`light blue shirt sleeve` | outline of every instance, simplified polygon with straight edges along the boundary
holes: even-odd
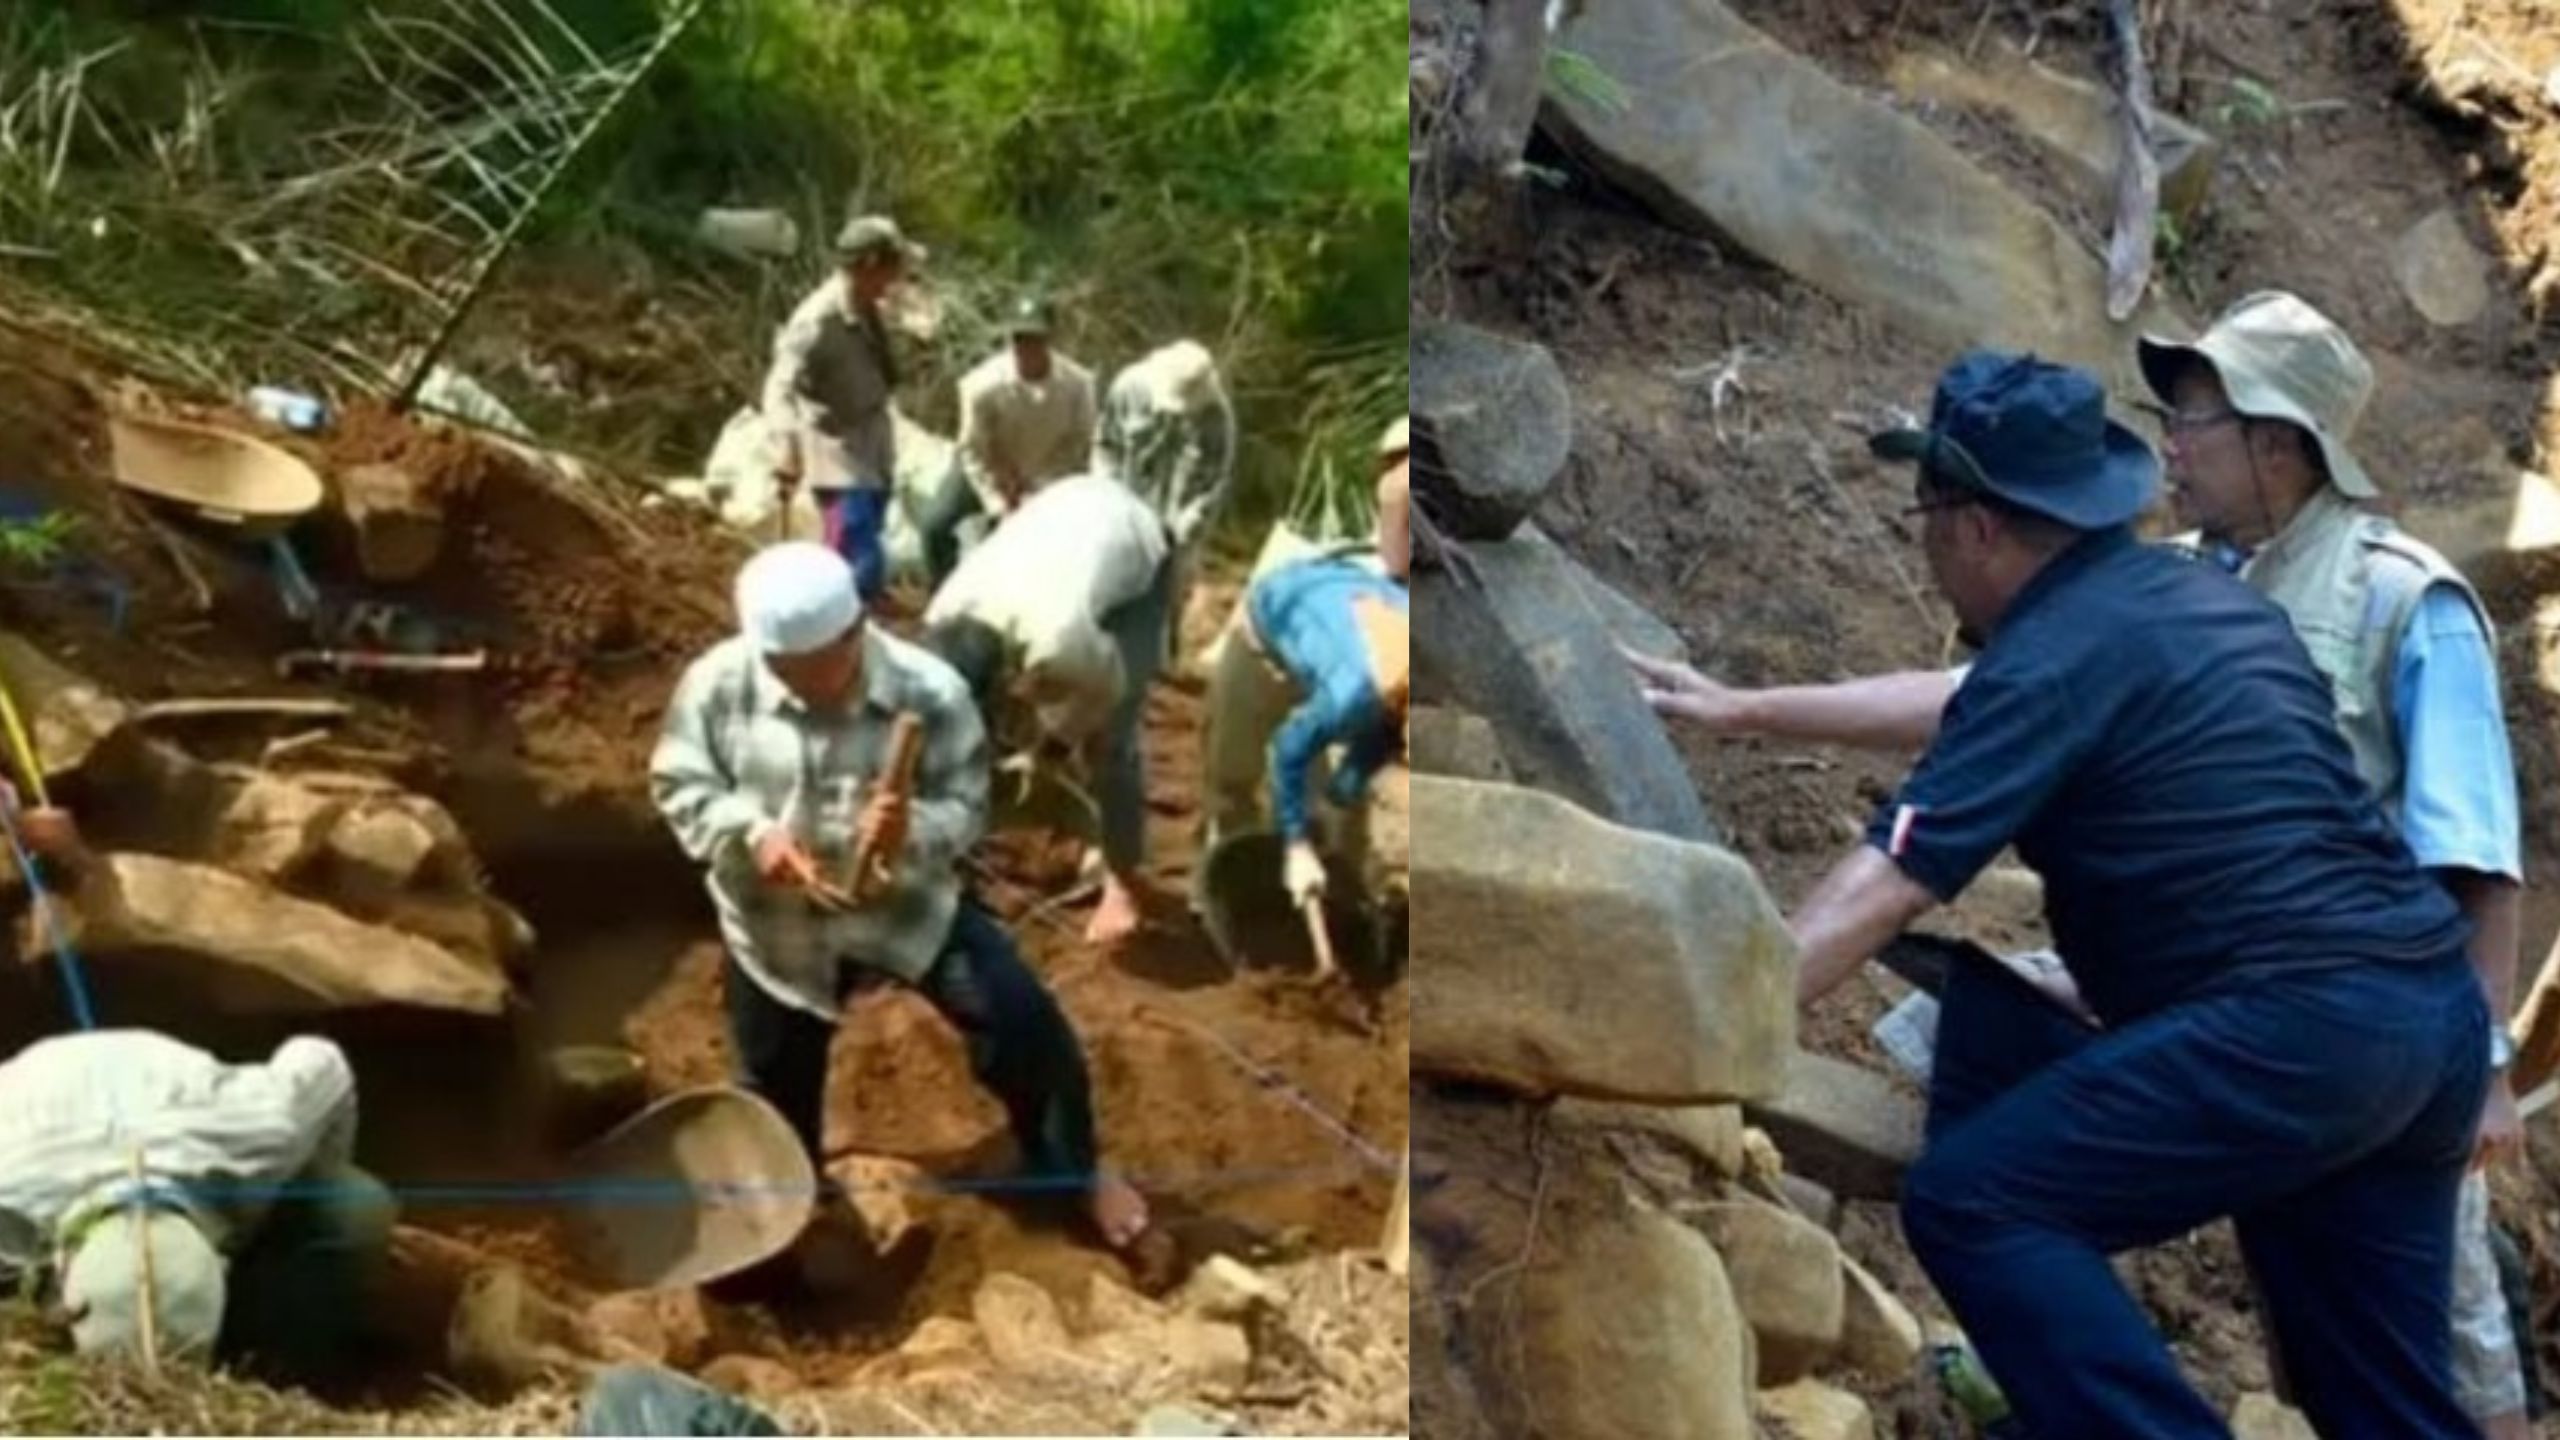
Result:
[[[2463,869],[2521,880],[2520,829],[2516,773],[2504,719],[2495,663],[2485,631],[2469,601],[2454,587],[2438,583],[2425,591],[2402,636],[2395,667],[2394,696],[2405,766],[2400,828],[2421,865],[2430,869]]]

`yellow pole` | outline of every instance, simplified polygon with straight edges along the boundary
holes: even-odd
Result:
[[[43,773],[4,675],[0,675],[0,722],[5,722],[8,741],[27,792],[39,808],[52,808]]]

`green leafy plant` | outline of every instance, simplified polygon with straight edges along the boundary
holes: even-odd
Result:
[[[49,569],[67,555],[78,527],[78,518],[66,511],[54,510],[28,520],[0,520],[0,570],[41,571]]]
[[[2233,97],[2216,108],[2213,113],[2218,125],[2224,128],[2267,128],[2286,118],[2289,109],[2279,95],[2266,85],[2242,75],[2227,82]]]

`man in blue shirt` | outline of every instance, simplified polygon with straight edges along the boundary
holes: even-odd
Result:
[[[1410,669],[1408,574],[1411,552],[1408,422],[1399,419],[1378,443],[1378,547],[1340,546],[1273,568],[1250,583],[1211,682],[1203,786],[1204,854],[1261,821],[1264,791],[1286,847],[1282,878],[1293,901],[1303,908],[1326,884],[1309,792],[1320,760],[1340,746],[1327,788],[1330,800],[1346,809],[1360,804],[1374,775],[1401,749]],[[1194,871],[1192,908],[1217,931],[1206,865]]]
[[[2059,1436],[2224,1436],[2106,1263],[2110,1253],[2163,1242],[2219,1217],[2235,1218],[2283,1343],[2299,1402],[2327,1437],[2475,1434],[2451,1390],[2447,1312],[2455,1200],[2487,1078],[2487,1010],[2464,962],[2468,927],[2444,890],[2422,873],[2369,794],[2333,716],[2329,690],[2280,611],[2226,575],[2132,540],[2158,467],[2139,439],[2108,423],[2094,379],[2022,358],[1976,352],[1942,378],[1929,429],[1878,436],[1878,453],[1918,461],[1922,540],[1933,576],[1982,650],[1919,764],[1852,853],[1797,910],[1802,1000],[1817,999],[2011,844],[2044,879],[2052,936],[2101,1031],[2079,1024],[1989,963],[1959,966],[1949,979],[1934,1070],[1929,1146],[1904,1186],[1905,1233],[2033,1434]]]
[[[1246,599],[1246,640],[1286,675],[1301,699],[1271,741],[1269,786],[1278,830],[1287,843],[1283,880],[1294,904],[1303,906],[1322,892],[1325,872],[1314,843],[1308,788],[1315,762],[1332,746],[1343,749],[1328,786],[1328,799],[1345,809],[1358,805],[1371,780],[1400,750],[1409,691],[1409,485],[1400,429],[1392,434],[1380,489],[1382,574],[1350,556],[1321,556],[1282,567],[1253,585]]]

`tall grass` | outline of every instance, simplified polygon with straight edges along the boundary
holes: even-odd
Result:
[[[1289,508],[1294,488],[1367,471],[1362,452],[1400,398],[1406,310],[1404,103],[1392,69],[1403,8],[1369,0],[723,0],[689,31],[538,211],[462,350],[474,373],[572,447],[663,466],[696,454],[755,378],[769,326],[823,268],[822,244],[850,209],[890,211],[930,246],[950,321],[924,379],[946,380],[986,351],[1004,297],[1035,288],[1061,305],[1069,349],[1105,370],[1182,334],[1218,351],[1244,414],[1249,492],[1265,514]],[[530,199],[532,178],[664,24],[674,0],[19,0],[0,18],[0,277],[94,317],[161,369],[225,387],[256,377],[373,389],[423,335],[456,277]],[[617,288],[644,294],[657,354],[616,355],[606,397],[549,380],[625,314],[564,326],[559,302],[603,308]],[[689,237],[705,205],[772,206],[792,213],[806,238],[795,262],[742,262],[704,252]],[[645,424],[618,395],[650,396]],[[939,384],[925,417],[948,419]]]

